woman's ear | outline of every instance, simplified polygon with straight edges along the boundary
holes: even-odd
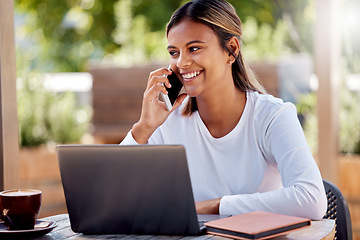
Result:
[[[234,36],[232,37],[231,37],[228,43],[228,49],[232,52],[228,54],[232,55],[230,54],[232,53],[237,57],[239,55],[240,49],[240,44],[239,39]]]

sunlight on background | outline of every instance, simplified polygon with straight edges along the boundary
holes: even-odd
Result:
[[[350,72],[360,74],[360,34],[359,30],[360,22],[360,18],[359,14],[360,10],[360,1],[352,0],[344,1],[344,5],[342,11],[343,15],[342,16],[342,22],[343,30],[342,28],[344,52],[345,56],[349,59],[349,64],[348,64]]]

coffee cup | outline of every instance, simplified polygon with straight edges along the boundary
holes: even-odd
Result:
[[[33,229],[40,210],[42,193],[40,190],[26,189],[19,189],[17,190],[8,190],[0,192],[0,216],[9,230],[26,230]]]

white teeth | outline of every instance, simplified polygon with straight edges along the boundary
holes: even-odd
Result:
[[[196,71],[194,72],[181,75],[185,78],[193,78],[200,74],[201,71]]]

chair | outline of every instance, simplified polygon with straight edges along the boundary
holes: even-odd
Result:
[[[328,181],[323,179],[323,183],[325,188],[326,195],[328,200],[328,204],[327,211],[323,218],[330,219],[335,219],[335,239],[340,240],[352,240],[352,232],[351,219],[349,210],[348,205],[345,199],[339,189],[332,183]]]

